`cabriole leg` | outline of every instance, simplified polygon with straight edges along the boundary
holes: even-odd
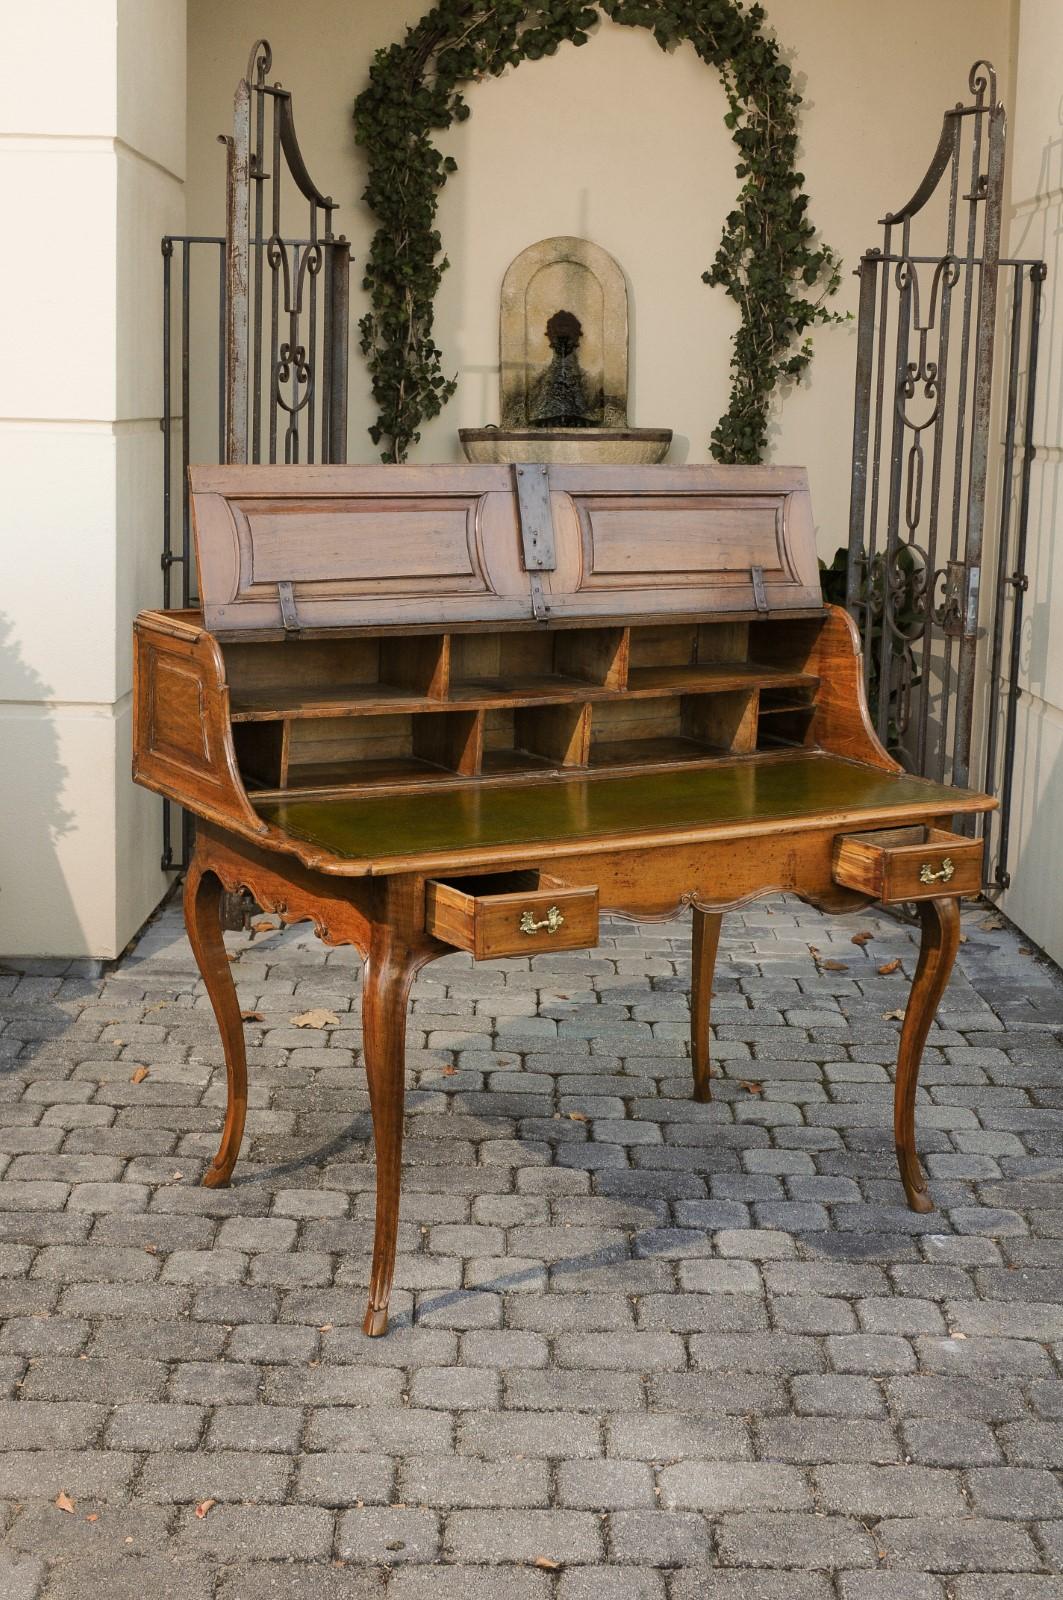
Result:
[[[701,910],[695,906],[693,910],[691,1013],[691,1047],[695,1101],[706,1102],[711,1100],[709,1032],[712,985],[722,923],[722,913]]]
[[[374,926],[364,976],[362,1012],[365,1060],[373,1124],[376,1161],[376,1209],[374,1247],[368,1305],[363,1326],[367,1335],[378,1336],[386,1332],[395,1258],[399,1208],[404,1101],[405,1045],[408,995],[416,971],[426,957],[417,955],[386,926]]]
[[[918,1213],[933,1210],[924,1173],[915,1149],[915,1102],[921,1058],[927,1035],[950,975],[958,948],[960,927],[959,900],[955,897],[940,897],[917,903],[921,924],[921,941],[918,962],[900,1036],[895,1089],[895,1141],[901,1178],[909,1206]]]
[[[193,860],[184,883],[184,914],[189,940],[215,1015],[222,1042],[227,1073],[228,1095],[224,1126],[218,1151],[202,1182],[207,1187],[228,1185],[240,1151],[247,1109],[247,1070],[242,1018],[234,980],[223,942],[221,918],[224,888],[215,874]]]

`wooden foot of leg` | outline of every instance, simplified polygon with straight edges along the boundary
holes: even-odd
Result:
[[[713,977],[722,924],[722,914],[700,910],[695,906],[693,913],[691,1012],[691,1047],[695,1101],[706,1102],[711,1100],[710,1073],[709,1028]]]
[[[405,1038],[408,996],[414,974],[422,961],[386,927],[379,925],[373,931],[364,977],[363,1004],[364,1051],[373,1123],[376,1158],[376,1210],[374,1248],[368,1304],[363,1325],[365,1333],[374,1338],[387,1332],[388,1306],[394,1271],[399,1208],[404,1101]]]
[[[227,1107],[221,1141],[216,1157],[202,1180],[206,1187],[224,1186],[229,1182],[239,1154],[247,1110],[247,1081],[245,1043],[239,1002],[221,931],[223,888],[218,878],[194,860],[187,874],[184,893],[184,914],[189,940],[212,1005],[222,1041],[228,1081]]]
[[[919,1068],[927,1034],[950,975],[958,947],[960,927],[959,902],[955,897],[942,897],[920,902],[921,941],[917,967],[902,1027],[897,1064],[895,1092],[895,1139],[900,1175],[910,1209],[925,1213],[933,1209],[924,1173],[915,1150],[915,1104]]]

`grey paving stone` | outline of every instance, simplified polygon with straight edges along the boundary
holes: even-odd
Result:
[[[446,1520],[445,1547],[448,1555],[467,1562],[503,1562],[534,1563],[537,1557],[564,1563],[596,1563],[603,1553],[599,1518],[590,1512],[570,1510],[524,1511],[518,1517],[502,1518],[490,1511],[453,1511]]]
[[[336,1548],[342,1559],[391,1565],[413,1562],[434,1562],[439,1549],[439,1517],[435,1512],[402,1506],[361,1506],[344,1512],[337,1523]]]
[[[741,1567],[795,1568],[800,1571],[821,1570],[825,1571],[873,1566],[876,1559],[876,1546],[864,1525],[852,1518],[806,1514],[749,1512],[723,1516],[717,1530],[717,1553],[721,1565]]]
[[[36,1600],[42,1594],[46,1570],[44,1561],[31,1555],[21,1556],[0,1552],[0,1593],[8,1600]]]
[[[710,1548],[709,1528],[704,1517],[696,1513],[659,1510],[627,1510],[612,1513],[608,1519],[608,1549],[612,1560],[648,1565],[656,1569],[682,1568],[706,1561]]]
[[[387,1588],[388,1600],[494,1600],[499,1593],[499,1570],[493,1566],[472,1566],[462,1563],[443,1566],[438,1564],[425,1568],[412,1566],[400,1567],[390,1574]],[[553,1586],[547,1572],[508,1567],[505,1572],[505,1594],[508,1600],[546,1600]]]
[[[876,1538],[886,1551],[888,1562],[895,1567],[918,1572],[958,1573],[964,1570],[982,1572],[1014,1572],[1037,1571],[1044,1563],[1027,1530],[996,1520],[969,1516],[961,1518],[937,1518],[884,1519],[876,1525]]]
[[[45,1594],[47,1600],[90,1600],[94,1596],[107,1596],[107,1600],[141,1600],[147,1595],[167,1596],[167,1600],[210,1600],[215,1580],[214,1570],[205,1563],[161,1555],[137,1555],[99,1551],[53,1567]]]
[[[687,1461],[680,1465],[661,1469],[658,1474],[661,1504],[668,1509],[693,1509],[712,1515],[735,1511],[779,1511],[812,1509],[812,1498],[806,1475],[796,1468],[765,1462],[709,1462]]]
[[[385,1568],[330,1568],[321,1563],[253,1561],[239,1564],[223,1573],[217,1592],[217,1600],[382,1600],[388,1584],[388,1574]]]
[[[177,1550],[229,1561],[235,1556],[245,1559],[314,1559],[327,1557],[331,1552],[333,1541],[333,1517],[326,1509],[308,1506],[233,1504],[218,1504],[200,1519],[192,1509],[182,1513],[177,1535]]]

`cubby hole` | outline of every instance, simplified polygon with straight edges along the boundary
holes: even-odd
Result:
[[[589,765],[594,768],[704,759],[752,752],[757,737],[756,690],[741,690],[602,703],[593,705]]]
[[[795,685],[790,687],[768,688],[760,690],[756,747],[762,751],[774,748],[802,747],[810,743],[815,706],[815,690],[807,686]]]
[[[451,641],[451,696],[453,700],[534,699],[542,695],[578,689],[587,684],[607,689],[623,689],[626,672],[626,632],[622,627],[534,632],[518,631],[489,634],[455,634]]]
[[[496,708],[484,712],[482,772],[485,777],[586,765],[589,736],[589,708],[576,702],[556,705]]]
[[[369,710],[377,706],[400,707],[446,698],[448,679],[449,638],[445,635],[352,637],[332,640],[293,639],[282,644],[230,644],[224,648],[233,723],[265,719],[278,714],[300,718],[328,717],[332,712]]]
[[[477,711],[403,713],[304,719],[290,723],[285,786],[288,790],[333,787],[345,788],[460,775],[471,776],[479,770],[481,721]]]
[[[630,631],[628,687],[631,692],[646,694],[671,690],[681,693],[745,682],[752,677],[748,662],[748,625],[743,622],[661,624],[633,627]]]
[[[802,619],[790,619],[781,618],[749,624],[749,661],[783,672],[807,672],[823,623],[822,618]]]
[[[279,789],[285,784],[287,736],[288,731],[285,723],[279,720],[234,724],[232,730],[237,766],[248,790]]]

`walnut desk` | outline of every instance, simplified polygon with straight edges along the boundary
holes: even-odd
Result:
[[[918,965],[899,1043],[894,1132],[904,1193],[917,1211],[932,1207],[913,1138],[920,1053],[958,948],[958,896],[980,889],[981,842],[950,830],[955,815],[989,809],[989,798],[905,774],[874,738],[863,695],[858,640],[845,613],[822,605],[806,476],[801,470],[763,467],[462,467],[211,467],[190,472],[202,611],[144,612],[136,623],[135,778],[197,813],[196,848],[184,888],[188,933],[222,1033],[229,1099],[220,1147],[204,1183],[226,1184],[238,1157],[247,1103],[241,1015],[219,925],[221,893],[242,887],[287,922],[309,918],[325,943],[354,945],[365,961],[363,1031],[377,1162],[375,1238],[366,1333],[386,1331],[399,1205],[407,998],[417,969],[454,948],[486,959],[595,945],[601,910],[650,919],[693,907],[692,1048],[694,1097],[709,1098],[709,997],[723,909],[778,889],[832,911],[856,910],[872,901],[918,901],[923,928]]]

